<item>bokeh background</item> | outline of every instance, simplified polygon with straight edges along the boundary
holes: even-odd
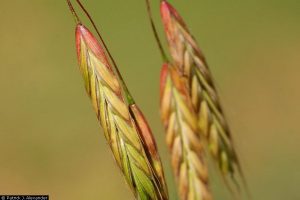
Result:
[[[0,161],[0,194],[49,194],[53,200],[68,199],[80,200],[85,199],[133,199],[131,194],[113,160],[88,98],[85,93],[75,57],[74,34],[74,23],[65,1],[51,0],[12,0],[8,1],[0,0],[0,9],[1,29],[0,34]],[[299,186],[300,182],[300,124],[300,94],[299,90],[300,56],[300,1],[288,0],[218,1],[198,0],[170,0],[183,16],[204,52],[214,75],[232,129],[233,135],[254,200],[300,200]],[[100,29],[132,93],[145,114],[154,132],[163,160],[168,181],[171,199],[177,199],[169,162],[169,157],[164,142],[164,135],[159,115],[159,101],[158,92],[161,61],[148,21],[144,1],[138,0],[127,1],[121,0],[83,0]],[[216,199],[231,199],[227,192],[220,187],[220,181],[215,180],[212,186]],[[158,1],[153,1],[154,15],[162,37],[165,42],[159,17]]]

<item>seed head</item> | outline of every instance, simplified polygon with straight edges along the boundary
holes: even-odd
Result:
[[[233,144],[229,128],[219,100],[218,94],[214,85],[211,73],[206,62],[205,58],[182,18],[172,5],[171,5],[165,0],[161,1],[161,14],[172,60],[179,72],[181,77],[185,77],[187,80],[186,82],[188,93],[192,103],[193,111],[195,112],[198,123],[198,128],[197,133],[201,135],[206,139],[210,152],[219,168],[224,179],[230,178],[235,183],[235,175],[239,173],[243,180],[243,176]]]
[[[161,92],[160,90],[161,98],[161,116],[164,124],[166,135],[166,141],[170,151],[171,155],[173,171],[176,178],[178,188],[180,197],[183,200],[197,199],[202,200],[210,200],[212,199],[208,185],[208,178],[207,165],[204,156],[204,151],[201,139],[201,135],[197,134],[198,127],[196,114],[193,109],[192,103],[186,87],[186,78],[181,76],[177,68],[168,64],[164,64],[161,73]]]
[[[136,199],[147,200],[168,200],[167,188],[165,184],[163,170],[153,135],[142,113],[135,103],[126,101],[128,93],[127,88],[121,80],[120,73],[116,73],[116,66],[112,64],[106,50],[87,28],[83,24],[78,24],[76,28],[76,43],[77,55],[81,73],[84,80],[86,90],[92,102],[95,111],[102,127],[104,131],[105,137],[112,150],[115,159],[117,163],[124,175],[128,184],[135,195]]]

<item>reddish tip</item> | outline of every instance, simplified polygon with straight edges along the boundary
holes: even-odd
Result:
[[[167,1],[163,0],[162,2],[161,0],[161,11],[165,11],[170,10],[170,6],[171,6]]]
[[[176,21],[177,21],[185,26],[185,24],[182,18],[177,11],[171,4],[164,0],[161,3],[160,10],[161,8],[161,14],[163,22],[165,25],[166,28],[171,22],[171,19],[172,17],[176,19]]]
[[[76,46],[78,59],[80,62],[81,40],[85,41],[84,42],[87,46],[98,59],[108,67],[110,66],[104,49],[94,36],[84,25],[80,24],[79,23],[76,27]]]
[[[175,8],[169,3],[166,1],[162,1],[161,4],[161,13],[163,17],[167,17],[167,15],[171,15],[175,17],[175,18],[179,18],[179,19],[181,18],[179,14]]]
[[[162,1],[160,7],[161,14],[162,20],[165,25],[169,23],[170,21],[170,4],[168,2],[164,1]]]
[[[143,114],[139,108],[136,104],[134,104],[129,107],[134,117],[135,122],[140,132],[141,139],[142,139],[144,144],[145,144],[147,149],[154,158],[155,159],[159,158],[158,157],[157,148],[156,143],[150,128]]]
[[[160,91],[161,97],[163,92],[165,87],[167,77],[169,73],[169,65],[168,63],[164,63],[162,66],[160,76]]]

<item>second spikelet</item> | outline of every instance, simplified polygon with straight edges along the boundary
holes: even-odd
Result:
[[[221,107],[216,89],[213,82],[212,76],[204,57],[197,44],[188,29],[182,18],[175,9],[167,1],[163,0],[161,3],[161,13],[171,55],[174,62],[182,77],[187,77],[187,82],[188,94],[192,100],[193,109],[197,116],[199,133],[205,137],[211,153],[223,176],[224,180],[232,178],[233,182],[235,182],[234,176],[238,170],[241,173],[240,167],[233,145],[230,132]]]
[[[161,73],[161,86],[160,94],[161,115],[165,128],[167,145],[168,145],[171,155],[172,165],[174,173],[177,183],[180,196],[182,200],[211,200],[211,195],[208,186],[208,177],[207,166],[204,157],[204,152],[203,145],[201,142],[201,135],[197,134],[198,127],[197,125],[196,114],[193,109],[191,100],[186,87],[186,79],[181,77],[177,68],[168,64],[164,64]]]

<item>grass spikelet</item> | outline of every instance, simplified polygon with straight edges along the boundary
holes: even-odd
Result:
[[[161,14],[170,51],[171,56],[181,76],[187,78],[187,83],[188,93],[192,102],[193,109],[197,116],[198,126],[199,133],[206,138],[210,152],[216,163],[226,183],[227,179],[232,180],[232,183],[236,184],[238,189],[240,188],[236,182],[236,176],[237,172],[244,181],[244,179],[232,141],[230,131],[220,104],[217,92],[213,82],[212,76],[204,57],[197,44],[188,29],[182,18],[175,9],[167,1],[163,0],[161,3]]]
[[[164,178],[163,170],[154,139],[150,129],[142,113],[135,103],[130,94],[111,57],[102,39],[100,43],[86,27],[82,25],[75,12],[70,2],[68,1],[70,8],[74,15],[77,23],[76,32],[76,45],[78,60],[86,91],[90,98],[94,109],[104,132],[105,137],[113,153],[115,159],[137,200],[167,200],[168,196],[167,189]]]
[[[164,199],[163,196],[166,196],[164,189],[164,184],[159,182],[163,177],[162,169],[155,145],[146,143],[143,139],[145,134],[151,134],[151,132],[142,132],[141,123],[147,124],[143,119],[139,118],[139,113],[135,113],[131,112],[132,108],[135,104],[128,106],[122,92],[122,87],[103,53],[103,49],[99,48],[99,44],[94,42],[91,35],[83,25],[77,26],[77,46],[80,47],[78,51],[78,57],[87,92],[91,99],[95,111],[103,129],[107,140],[112,150],[117,163],[122,170],[128,183],[136,194],[139,199]],[[147,156],[147,152],[152,148]],[[152,158],[152,155],[157,156]]]
[[[193,108],[192,102],[186,87],[186,79],[181,76],[177,68],[168,64],[164,64],[161,73],[160,95],[161,103],[160,101],[162,119],[165,128],[167,145],[168,145],[171,155],[172,165],[175,177],[177,182],[180,198],[183,200],[208,200],[212,199],[208,186],[208,177],[207,166],[204,157],[204,152],[203,145],[201,142],[201,135],[197,134],[198,127],[197,124],[197,118]]]

